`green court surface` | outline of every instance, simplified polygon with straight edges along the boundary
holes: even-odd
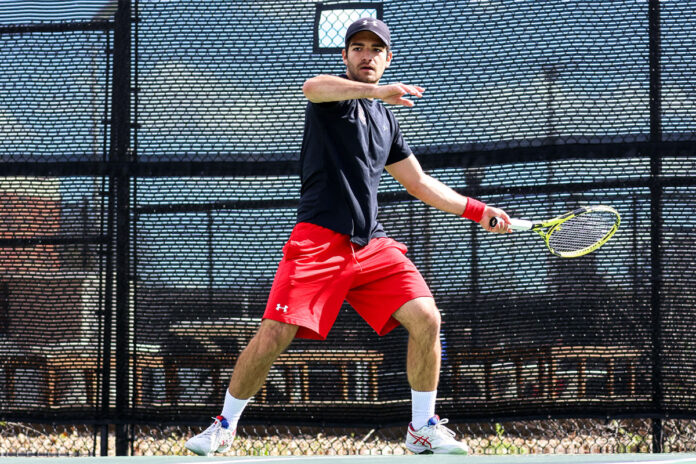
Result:
[[[253,464],[270,463],[293,464],[334,464],[344,463],[349,464],[364,463],[387,464],[450,464],[459,463],[482,464],[612,464],[624,463],[657,464],[696,463],[696,454],[676,454],[594,454],[572,455],[519,455],[497,456],[438,456],[434,455],[422,456],[340,456],[244,457],[206,457],[184,456],[168,457],[164,456],[144,457],[43,458],[28,458],[18,457],[0,458],[0,462],[11,464],[194,464],[202,463],[219,464]]]

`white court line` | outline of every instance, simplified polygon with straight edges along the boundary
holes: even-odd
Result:
[[[239,463],[243,462],[247,463],[268,462],[282,462],[280,461],[288,462],[300,460],[303,458],[308,458],[316,461],[318,457],[304,456],[271,457],[269,458],[258,457],[252,456],[248,456],[244,457],[239,457],[229,460],[215,460],[210,462],[214,464],[224,464]],[[369,455],[347,455],[331,456],[325,455],[320,458],[329,458],[333,461],[339,459],[379,458],[379,456]],[[201,464],[202,461],[192,461],[190,462],[183,462],[177,464]]]
[[[222,460],[214,460],[206,461],[198,460],[194,461],[177,463],[178,464],[200,464],[203,462],[209,462],[212,464],[231,464],[243,462],[251,464],[259,462],[285,462],[290,463],[293,461],[300,461],[304,458],[312,458],[312,456],[284,456],[272,457],[240,456],[235,458]],[[686,458],[663,459],[648,461],[624,461],[620,460],[616,461],[588,461],[588,464],[674,464],[680,462],[692,462],[696,464],[696,457]],[[380,458],[380,456],[362,455],[357,455],[329,456],[325,455],[320,457],[330,459],[332,461],[339,459],[369,459]],[[318,456],[314,456],[313,458],[316,462]],[[468,457],[476,457],[476,455],[472,455]]]
[[[244,457],[239,457],[228,460],[215,460],[207,461],[213,464],[219,464],[248,463],[250,464],[262,462],[286,462],[290,463],[294,460],[302,460],[302,458],[311,458],[310,456],[297,456],[275,457],[263,457],[248,456]],[[614,461],[598,462],[588,461],[588,464],[670,464],[690,462],[696,463],[696,457],[682,458],[641,461]],[[344,459],[379,458],[379,456],[369,455],[351,455],[325,456],[320,457],[333,460]],[[198,460],[196,461],[177,463],[180,464],[200,464],[205,461]],[[316,455],[313,459],[317,461]],[[474,455],[468,457],[477,457]]]
[[[696,463],[696,457],[691,457],[689,458],[679,458],[663,460],[639,461],[612,461],[592,463],[593,464],[672,464],[682,462],[691,462]]]

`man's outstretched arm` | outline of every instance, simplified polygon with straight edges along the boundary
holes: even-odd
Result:
[[[473,204],[476,200],[471,199],[458,193],[443,183],[428,175],[424,172],[415,156],[411,155],[407,158],[398,162],[386,166],[386,170],[400,183],[404,186],[409,193],[423,202],[443,211],[462,216],[465,211],[470,211]],[[484,205],[481,219],[477,221],[485,229],[492,232],[502,233],[511,232],[508,228],[509,217],[502,209]],[[490,228],[490,220],[494,217],[502,218],[494,228]]]
[[[404,96],[409,95],[420,98],[425,89],[421,87],[399,83],[382,85],[360,82],[332,75],[319,75],[307,80],[303,86],[303,92],[308,100],[314,103],[318,103],[367,98],[379,99],[389,104],[411,107],[415,104]]]

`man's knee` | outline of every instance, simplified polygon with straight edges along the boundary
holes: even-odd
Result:
[[[293,340],[298,329],[298,326],[284,323],[268,319],[264,319],[261,324],[257,333],[254,338],[260,346],[273,353],[280,354]]]
[[[431,306],[423,308],[420,314],[420,321],[417,325],[417,330],[420,330],[430,335],[435,337],[439,336],[441,325],[441,316],[437,307],[434,304]]]
[[[393,316],[411,333],[415,333],[420,332],[433,335],[439,334],[441,323],[441,315],[433,299],[431,298],[419,298],[410,301],[403,305]]]

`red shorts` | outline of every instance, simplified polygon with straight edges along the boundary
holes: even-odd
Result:
[[[278,267],[263,318],[300,326],[296,338],[325,339],[334,323],[345,299],[379,335],[384,335],[400,324],[391,315],[408,301],[420,297],[433,297],[422,276],[413,263],[405,256],[406,246],[389,238],[374,238],[364,248],[350,243],[349,236],[310,223],[297,223],[283,250],[283,257]]]

